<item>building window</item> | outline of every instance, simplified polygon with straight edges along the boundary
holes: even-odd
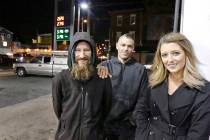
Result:
[[[1,39],[2,41],[5,40],[5,34],[3,32],[1,35]]]
[[[119,38],[122,34],[122,32],[116,32],[116,42],[117,42]]]
[[[131,14],[130,17],[130,25],[135,25],[136,23],[136,14]]]
[[[123,20],[123,16],[117,16],[117,26],[122,26]]]
[[[134,40],[135,42],[135,31],[129,31],[129,33],[132,37]]]
[[[3,41],[3,46],[6,47],[7,47],[8,44],[7,41]]]
[[[11,35],[9,34],[7,34],[7,38],[10,39],[11,37]]]

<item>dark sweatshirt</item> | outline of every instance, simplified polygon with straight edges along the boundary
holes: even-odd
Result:
[[[101,65],[106,66],[108,67],[109,73],[113,76],[111,77],[112,87],[112,106],[111,111],[106,122],[110,125],[118,123],[119,124],[122,122],[130,122],[134,123],[133,118],[133,114],[138,97],[139,96],[144,92],[147,87],[148,83],[148,80],[146,68],[135,60],[133,58],[124,64],[123,64],[115,57],[114,57],[109,60],[102,62]]]

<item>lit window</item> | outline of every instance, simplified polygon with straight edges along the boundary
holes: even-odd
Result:
[[[7,41],[3,41],[3,46],[6,47],[7,47]]]
[[[136,23],[136,14],[131,14],[130,17],[130,25],[135,25]]]
[[[123,16],[117,16],[117,26],[122,26],[123,20]]]
[[[3,32],[1,35],[1,40],[5,40],[5,36],[4,38],[5,34]]]

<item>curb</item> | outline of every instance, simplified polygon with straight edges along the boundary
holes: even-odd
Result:
[[[14,76],[15,74],[15,72],[13,71],[1,71],[0,69],[0,76]]]

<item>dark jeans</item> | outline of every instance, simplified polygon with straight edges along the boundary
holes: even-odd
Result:
[[[127,123],[125,124],[115,125],[109,126],[106,130],[106,140],[134,140],[135,138],[135,127]]]

